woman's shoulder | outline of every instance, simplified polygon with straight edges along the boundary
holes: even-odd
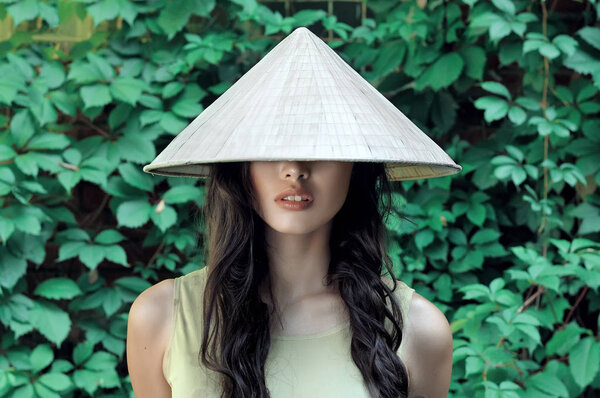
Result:
[[[414,288],[413,288],[400,279],[396,278],[396,286],[395,290],[393,290],[394,294],[398,295],[407,294],[413,292],[414,292]],[[394,288],[393,283],[393,279],[388,276],[382,275],[381,278],[384,282],[390,289]]]

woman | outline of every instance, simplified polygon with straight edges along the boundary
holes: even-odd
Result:
[[[389,212],[390,199],[385,171],[381,163],[321,162],[258,162],[218,165],[209,181],[205,209],[211,254],[207,269],[215,271],[208,280],[208,292],[203,306],[209,316],[195,336],[201,338],[202,364],[191,371],[181,352],[195,353],[180,348],[189,343],[180,334],[175,359],[170,358],[170,368],[163,367],[163,357],[166,350],[174,327],[171,322],[173,279],[161,282],[142,293],[131,307],[127,340],[128,367],[136,397],[218,397],[221,390],[231,397],[266,397],[268,386],[272,397],[301,396],[443,397],[447,394],[451,373],[452,338],[446,318],[434,305],[417,293],[413,293],[407,323],[398,310],[386,309],[382,296],[393,285],[380,278],[383,262],[392,276],[390,261],[385,253],[383,216]],[[286,377],[285,359],[298,357],[297,348],[309,351],[311,343],[322,351],[339,342],[347,342],[351,349],[347,356],[334,360],[335,350],[320,358],[302,358],[288,368],[305,375],[308,379]],[[223,322],[221,338],[216,340],[226,354],[219,363],[207,353],[209,325],[219,319]],[[288,188],[301,190],[311,205],[299,210],[285,208],[287,204],[275,199]],[[277,358],[268,357],[272,336],[320,335],[326,339],[313,339],[295,348],[295,340],[276,340]],[[179,325],[200,324],[201,315],[190,308],[175,308],[190,321]],[[385,318],[395,320],[392,334],[382,330]],[[227,375],[222,386],[210,372],[209,368]],[[178,370],[171,390],[162,372],[163,368],[170,377]],[[265,380],[264,365],[268,371],[278,372],[280,376]],[[349,321],[351,333],[326,336],[328,331],[344,332]],[[380,216],[378,203],[385,198],[385,209]],[[198,281],[207,281],[205,275],[190,282],[199,288]],[[363,377],[364,389],[356,379],[356,375]],[[216,299],[217,292],[224,295],[223,302]],[[255,259],[249,257],[251,243]],[[285,384],[294,379],[298,385]],[[330,367],[347,370],[341,373]],[[403,348],[398,356],[400,341]]]
[[[187,275],[162,281],[143,292],[131,306],[128,323],[127,360],[135,397],[415,397],[442,398],[448,393],[452,363],[452,336],[447,319],[433,304],[393,277],[386,249],[385,219],[391,207],[389,180],[425,178],[454,174],[462,169],[450,157],[307,28],[297,28],[184,129],[143,171],[164,175],[208,177],[205,204],[207,267]],[[391,279],[382,274],[384,264]]]

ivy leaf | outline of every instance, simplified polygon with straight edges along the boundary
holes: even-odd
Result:
[[[119,138],[116,145],[122,158],[126,158],[128,161],[140,163],[149,162],[156,156],[156,150],[152,141],[146,138],[142,135],[138,133],[127,133],[127,134]]]
[[[11,289],[25,273],[27,268],[27,260],[23,257],[15,257],[6,247],[0,247],[0,286]]]
[[[162,93],[162,97],[165,98],[169,98],[174,96],[178,94],[184,87],[182,83],[177,81],[174,81],[167,84],[163,87]]]
[[[416,84],[417,88],[422,88],[429,84],[433,90],[437,91],[450,85],[460,76],[464,66],[464,62],[458,53],[447,53],[438,58],[433,65],[429,66],[425,72],[417,79]]]
[[[568,56],[570,56],[575,52],[577,45],[578,47],[578,42],[571,37],[567,35],[562,34],[557,36],[553,38],[552,43],[560,49],[564,53]]]
[[[154,181],[151,175],[142,171],[138,166],[135,166],[131,163],[121,163],[118,168],[119,172],[127,184],[137,188],[148,192],[152,192],[154,188]]]
[[[167,2],[165,7],[163,7],[159,16],[157,22],[161,29],[168,35],[169,39],[184,27],[192,14],[200,16],[208,16],[214,7],[215,5],[215,0],[172,0]]]
[[[577,343],[570,352],[569,359],[569,368],[576,383],[582,388],[584,388],[590,385],[600,370],[600,344],[592,337],[586,337]]]
[[[90,341],[85,341],[76,345],[73,351],[73,359],[74,363],[78,366],[85,361],[92,355],[93,351],[94,344]]]
[[[49,149],[54,150],[59,149],[63,149],[69,146],[71,142],[64,134],[60,134],[56,133],[47,132],[40,134],[36,135],[27,145],[27,149]]]
[[[115,263],[123,265],[127,267],[128,265],[126,253],[122,247],[118,245],[110,245],[105,247],[104,253],[106,259]]]
[[[103,246],[97,245],[86,245],[80,249],[79,254],[79,258],[82,263],[92,270],[96,268],[99,263],[105,258],[105,250]]]
[[[54,358],[54,353],[48,344],[40,344],[34,348],[30,354],[29,358],[32,366],[33,373],[38,373],[52,362]]]
[[[489,123],[496,120],[501,119],[508,113],[509,108],[508,103],[504,100],[497,97],[487,96],[478,99],[474,102],[474,106],[478,109],[482,109],[485,110],[484,115],[485,120]]]
[[[28,109],[21,109],[15,113],[11,120],[10,129],[11,134],[16,144],[21,149],[27,142],[35,133],[35,127],[34,122]]]
[[[96,243],[108,245],[115,244],[124,240],[125,238],[121,233],[113,229],[107,229],[100,232],[94,239]]]
[[[60,348],[62,343],[66,338],[69,332],[72,323],[67,313],[55,305],[51,303],[43,301],[34,301],[34,307],[30,312],[30,320],[32,325],[43,335],[50,341],[54,343]]]
[[[164,233],[165,231],[176,223],[177,219],[177,213],[173,207],[166,204],[161,211],[157,213],[156,208],[150,212],[150,216],[155,225]]]
[[[108,87],[102,84],[97,84],[81,87],[80,94],[84,102],[86,108],[98,106],[103,106],[111,102],[112,98],[111,99],[110,91]]]
[[[141,80],[129,77],[118,77],[111,83],[110,87],[110,91],[113,97],[131,105],[135,105],[139,99],[141,95],[142,91],[145,87],[145,83]]]
[[[121,277],[114,282],[114,286],[119,286],[123,288],[134,292],[139,295],[139,294],[152,285],[149,282],[143,279],[136,277]]]
[[[72,279],[61,277],[49,279],[44,281],[37,286],[34,293],[40,296],[51,299],[70,299],[79,295],[83,294],[83,293],[77,284]]]
[[[118,226],[126,226],[132,228],[136,228],[142,226],[149,220],[150,214],[152,211],[152,206],[144,199],[142,200],[135,200],[123,202],[117,207],[117,211],[116,213],[118,222]]]
[[[599,50],[600,50],[600,28],[591,26],[586,26],[579,30],[575,33],[580,36],[585,42]]]
[[[183,117],[195,118],[202,112],[203,108],[202,104],[193,101],[187,100],[182,100],[175,103],[172,109],[172,112],[177,115]]]
[[[6,8],[8,12],[12,17],[14,28],[18,27],[21,22],[31,20],[35,18],[39,15],[39,8],[37,0],[25,0],[21,1],[18,1],[14,4]]]
[[[485,52],[481,47],[475,46],[468,46],[460,50],[460,53],[465,62],[465,74],[470,77],[476,80],[481,80],[483,76],[483,73],[486,62],[486,56]]]
[[[159,125],[167,132],[173,135],[180,133],[189,123],[185,120],[179,118],[170,112],[165,112],[162,116]]]
[[[101,22],[115,19],[119,14],[119,9],[120,3],[116,0],[102,0],[96,3],[95,3],[87,8],[87,13],[92,16],[93,20],[93,25],[95,29]]]
[[[516,9],[514,3],[510,0],[492,0],[492,3],[499,9],[509,14],[514,15],[516,11]]]
[[[72,386],[72,382],[70,378],[66,375],[62,373],[54,372],[56,373],[47,373],[43,375],[37,380],[41,383],[55,391],[64,391]]]
[[[171,188],[166,192],[164,193],[162,198],[164,199],[166,203],[174,204],[177,203],[185,203],[191,200],[199,199],[202,194],[202,190],[198,187],[190,185],[180,185]]]
[[[524,123],[526,121],[527,115],[525,111],[521,108],[516,106],[511,106],[508,115],[510,121],[516,125],[520,125]]]
[[[483,89],[492,93],[504,96],[509,102],[512,98],[512,97],[510,93],[506,87],[502,84],[498,82],[492,81],[486,81],[481,84],[481,85]]]

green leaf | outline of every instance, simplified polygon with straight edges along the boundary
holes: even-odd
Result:
[[[143,110],[140,114],[140,120],[141,126],[143,126],[154,123],[159,122],[162,118],[165,113],[166,112],[164,112],[160,110]]]
[[[119,286],[123,288],[134,292],[137,294],[139,294],[151,286],[153,286],[149,282],[143,279],[136,277],[122,277],[114,281],[114,286]]]
[[[73,375],[73,379],[77,387],[84,390],[91,396],[93,396],[99,385],[99,381],[101,377],[97,372],[84,369],[79,369],[74,371]]]
[[[568,397],[569,393],[567,389],[559,377],[547,371],[542,373],[537,373],[532,376],[528,377],[528,387],[531,387],[541,392],[543,396],[562,397]]]
[[[506,101],[497,97],[486,96],[478,99],[474,102],[474,106],[478,109],[485,109],[484,116],[485,120],[489,123],[495,120],[502,119],[508,112],[509,107]]]
[[[172,204],[179,203],[185,203],[189,201],[199,199],[202,194],[202,190],[198,187],[190,185],[180,185],[172,188],[165,192],[162,198],[166,201],[164,202]]]
[[[61,398],[61,395],[49,388],[44,384],[40,382],[39,383],[39,379],[33,383],[33,387],[37,395],[35,396],[46,398]],[[42,6],[41,5],[46,3],[40,3],[40,7]]]
[[[420,230],[416,235],[415,233],[415,243],[418,248],[422,251],[428,245],[433,242],[434,238],[435,238],[432,230],[430,229]]]
[[[132,228],[136,228],[142,226],[149,220],[152,207],[145,199],[140,200],[134,200],[121,203],[117,208],[117,213],[118,226],[124,226]]]
[[[577,46],[578,46],[578,42],[570,36],[563,34],[553,37],[552,43],[560,49],[564,53],[569,56],[570,56],[574,53]]]
[[[169,98],[174,96],[178,94],[184,87],[184,86],[181,82],[175,81],[174,82],[170,82],[163,87],[162,93],[162,97],[165,98]]]
[[[77,284],[73,280],[62,277],[58,277],[56,278],[48,279],[38,285],[33,293],[50,299],[70,299],[83,293]]]
[[[33,349],[29,357],[32,367],[32,373],[38,373],[52,362],[54,358],[54,353],[48,344],[40,344]]]
[[[44,336],[50,341],[54,343],[60,348],[67,336],[71,327],[71,321],[68,314],[52,303],[41,301],[34,301],[34,307],[30,312],[30,320],[32,325]]]
[[[27,268],[27,260],[23,257],[15,257],[7,248],[0,246],[0,286],[11,289],[25,273]]]
[[[169,228],[175,224],[177,220],[177,213],[174,208],[166,204],[163,209],[158,213],[156,212],[156,208],[150,212],[150,217],[156,226],[163,232],[164,232]]]
[[[470,241],[471,244],[480,244],[492,242],[496,242],[501,234],[497,231],[489,228],[479,229],[471,238]]]
[[[139,166],[136,166],[130,163],[121,163],[118,168],[119,172],[125,181],[127,183],[132,186],[145,191],[149,192],[153,192],[154,186],[154,180],[150,174],[143,172]]]
[[[84,364],[85,368],[91,370],[99,371],[111,369],[114,369],[118,362],[117,358],[109,353],[103,351],[94,352],[94,353]]]
[[[177,115],[183,117],[195,118],[202,112],[203,108],[202,104],[198,103],[188,100],[182,100],[175,103],[172,109],[172,112]]]
[[[600,28],[592,26],[586,26],[578,30],[576,34],[580,36],[585,42],[599,50],[600,50]]]
[[[55,391],[63,391],[71,387],[72,385],[71,379],[66,375],[61,373],[46,373],[39,378],[39,382],[40,382],[47,386]]]
[[[95,29],[101,22],[115,19],[119,15],[120,5],[117,0],[102,0],[86,8],[89,15],[93,17],[93,25]]]
[[[141,163],[146,162],[148,163],[153,160],[156,155],[155,147],[152,141],[146,138],[142,134],[129,132],[117,141],[117,147],[122,158],[126,159],[131,162]]]
[[[15,158],[15,164],[22,173],[28,175],[37,176],[38,172],[38,167],[32,152],[19,155]]]
[[[15,389],[12,392],[10,398],[35,398],[33,386],[30,384],[25,384],[25,385]]]
[[[105,255],[105,247],[98,245],[89,245],[89,244],[79,250],[79,258],[81,262],[85,264],[88,268],[92,270],[96,268],[99,263],[104,259]]]
[[[6,7],[6,9],[11,16],[13,20],[13,24],[15,28],[18,27],[21,22],[31,20],[35,18],[39,15],[39,6],[37,0],[23,0],[15,3],[10,6]]]
[[[111,130],[113,130],[125,122],[129,117],[133,108],[127,104],[123,103],[119,103],[110,113],[108,120],[109,126]]]
[[[527,115],[525,111],[521,108],[516,106],[512,106],[509,111],[508,114],[509,120],[516,125],[521,125],[526,121],[527,117]]]
[[[83,58],[72,62],[69,66],[69,71],[67,75],[67,79],[76,81],[75,82],[80,85],[83,85],[96,82],[103,79],[104,81],[105,77],[100,70],[97,65],[92,64],[94,63],[86,62]],[[88,53],[88,59],[89,55],[92,53]]]
[[[104,106],[112,101],[109,88],[102,84],[97,84],[81,87],[80,94],[84,102],[86,108],[97,106]]]
[[[121,246],[117,245],[110,245],[105,247],[105,258],[110,261],[126,266],[128,266],[127,260],[127,256],[125,250]]]
[[[112,293],[107,295],[105,300],[103,301],[102,306],[105,314],[109,318],[117,312],[122,305],[123,301],[121,297],[113,291]]]
[[[215,0],[173,0],[168,2],[167,2],[165,7],[163,7],[157,21],[159,26],[168,36],[170,38],[184,27],[192,14],[203,16],[208,16],[214,7],[215,5]]]
[[[483,76],[483,73],[487,58],[485,52],[481,47],[475,46],[468,46],[460,50],[460,53],[465,62],[465,74],[473,79],[477,80],[481,80]]]
[[[443,55],[420,76],[417,80],[417,87],[423,87],[428,83],[434,91],[447,87],[458,79],[463,69],[464,63],[461,57],[458,53],[447,53]]]
[[[584,388],[591,384],[595,377],[598,373],[600,368],[600,344],[592,337],[586,337],[576,344],[574,348],[570,351],[569,360],[569,368],[573,377],[573,378],[579,387]]]
[[[569,323],[565,329],[555,331],[551,338],[546,344],[546,356],[555,355],[562,356],[569,353],[575,344],[577,344],[580,340],[580,335],[586,330],[573,323]]]
[[[92,356],[94,344],[88,340],[84,342],[80,343],[74,348],[73,353],[73,358],[74,364],[78,366]]]
[[[598,88],[592,85],[585,85],[579,92],[576,99],[577,103],[580,103],[591,98],[597,94],[599,90]]]
[[[17,154],[17,152],[10,147],[10,146],[2,144],[0,144],[0,161],[5,161],[10,160],[15,158]]]
[[[189,123],[185,120],[179,118],[170,112],[165,112],[160,120],[159,125],[167,132],[173,135],[179,134]]]
[[[113,229],[107,229],[100,232],[94,239],[95,242],[99,244],[111,245],[125,240],[125,237],[119,232]]]
[[[516,9],[514,3],[510,0],[492,0],[492,3],[499,9],[509,14],[514,15],[516,11]]]
[[[118,77],[111,83],[110,87],[110,91],[113,97],[131,105],[135,105],[139,99],[142,92],[146,87],[145,83],[141,80],[129,77]]]
[[[547,57],[547,58],[552,59],[556,58],[560,56],[560,52],[556,46],[552,44],[548,43],[542,43],[544,44],[540,45],[539,50],[540,54]]]
[[[15,113],[11,120],[10,126],[11,128],[11,134],[14,140],[17,147],[22,148],[27,142],[35,133],[35,125],[30,113],[27,109],[21,109]]]
[[[38,134],[31,139],[27,145],[27,149],[63,149],[70,145],[71,143],[67,136],[63,134],[52,133],[50,132],[46,132],[44,133]]]
[[[490,25],[489,32],[490,37],[492,41],[497,43],[498,41],[507,36],[510,35],[511,31],[512,31],[511,27],[507,21],[503,20],[499,20],[494,22]]]
[[[481,87],[485,90],[493,93],[496,94],[504,96],[509,102],[512,98],[512,97],[510,93],[506,87],[502,84],[498,82],[492,81],[481,82]]]

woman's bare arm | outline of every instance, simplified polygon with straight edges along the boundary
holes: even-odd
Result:
[[[163,374],[162,367],[164,354],[170,334],[173,307],[173,279],[166,279],[148,288],[137,297],[130,308],[128,319],[126,349],[128,370],[135,397],[140,398],[171,398],[171,389]]]

